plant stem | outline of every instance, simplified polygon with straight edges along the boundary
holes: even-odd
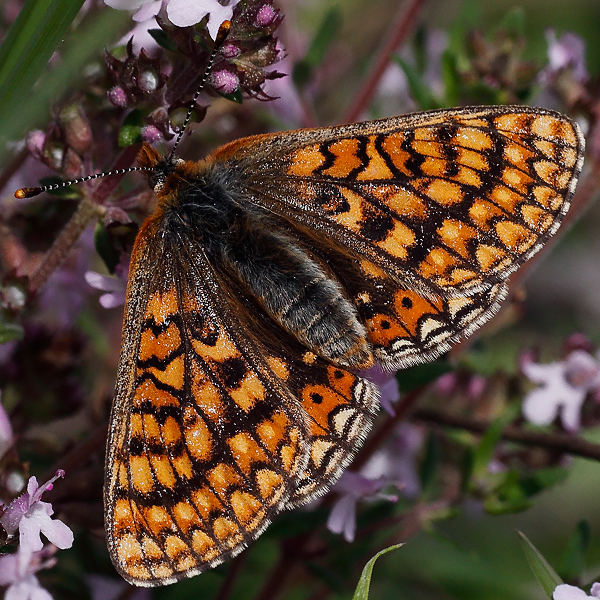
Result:
[[[502,431],[502,439],[517,442],[527,445],[541,447],[595,460],[600,461],[600,444],[589,442],[577,435],[558,432],[543,432],[524,429],[518,426],[510,425]],[[429,409],[418,409],[413,413],[413,417],[419,420],[482,434],[488,430],[492,423],[488,422]]]
[[[394,54],[405,41],[412,30],[414,23],[426,0],[410,0],[406,3],[401,3],[384,39],[369,75],[364,83],[359,86],[360,92],[346,112],[341,121],[343,123],[351,123],[357,121],[369,105],[377,89],[378,85]]]

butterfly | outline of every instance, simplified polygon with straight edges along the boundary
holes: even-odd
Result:
[[[507,294],[507,278],[556,231],[569,206],[583,162],[584,139],[577,125],[554,111],[517,106],[492,106],[446,109],[360,123],[253,136],[229,143],[198,163],[162,155],[144,143],[137,162],[149,172],[149,182],[159,200],[155,212],[142,224],[132,252],[124,318],[122,350],[109,430],[104,497],[109,550],[116,568],[127,581],[142,586],[164,585],[203,572],[238,554],[263,532],[277,512],[307,503],[325,493],[342,473],[367,434],[378,408],[378,388],[356,372],[377,364],[391,371],[432,360],[489,319]]]

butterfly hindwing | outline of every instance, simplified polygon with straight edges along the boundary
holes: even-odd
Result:
[[[363,260],[359,265],[363,276],[360,286],[353,290],[359,312],[364,320],[377,362],[385,368],[397,370],[432,360],[450,349],[451,345],[468,336],[496,313],[507,292],[507,284],[498,283],[467,296],[426,296],[413,289],[394,280],[373,264]]]

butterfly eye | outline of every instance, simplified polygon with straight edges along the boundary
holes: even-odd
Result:
[[[149,178],[149,184],[153,191],[158,194],[163,188],[166,181],[166,174],[163,172],[153,172]]]

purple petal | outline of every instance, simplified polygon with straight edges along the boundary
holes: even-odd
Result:
[[[160,10],[162,5],[162,0],[151,0],[144,4],[132,17],[134,21],[142,23],[156,16]]]
[[[34,575],[30,574],[21,581],[9,587],[6,592],[5,596],[5,600],[53,600],[53,599],[49,592],[42,587],[37,579]]]
[[[55,545],[60,549],[66,549],[72,546],[74,539],[74,534],[67,525],[58,519],[51,519],[42,523],[41,531],[51,543]]]
[[[110,292],[122,291],[125,287],[125,282],[121,279],[111,276],[102,275],[93,271],[87,271],[84,275],[85,281],[93,288],[101,291]]]
[[[102,307],[106,309],[110,309],[119,307],[124,305],[125,301],[125,290],[121,293],[104,294],[99,298],[99,302]]]
[[[335,486],[336,491],[346,495],[351,495],[355,498],[375,495],[380,490],[383,484],[382,479],[372,480],[358,473],[350,471],[345,471],[337,482]]]
[[[561,584],[554,589],[553,596],[553,600],[586,600],[590,598],[584,591],[579,588],[566,584]]]
[[[551,29],[546,32],[546,37],[548,45],[548,54],[549,66],[552,71],[557,71],[564,68],[571,67],[576,79],[581,82],[585,82],[589,77],[586,67],[585,62],[586,45],[584,40],[578,36],[570,32],[564,33],[558,40],[554,30]]]
[[[523,401],[522,412],[526,420],[535,425],[542,426],[549,425],[556,417],[558,413],[558,407],[559,399],[552,398],[546,388],[537,388],[527,393]]]
[[[550,381],[562,376],[562,371],[563,369],[561,363],[555,362],[544,364],[536,363],[527,359],[522,362],[521,368],[526,377],[535,383],[541,384],[545,384]]]
[[[9,535],[14,535],[18,529],[21,521],[23,517],[29,508],[29,498],[27,494],[23,494],[11,502],[3,514],[0,518],[0,522]]]
[[[571,396],[561,405],[561,423],[565,429],[571,432],[577,432],[580,427],[581,410],[585,399],[586,393],[584,390],[574,390]]]
[[[145,4],[154,0],[104,0],[105,4],[110,7],[114,9],[121,10],[136,10]]]
[[[567,356],[564,362],[565,377],[569,384],[575,387],[589,390],[598,384],[600,373],[600,365],[596,359],[587,352],[582,350],[575,350]]]
[[[0,586],[6,586],[18,580],[18,559],[17,554],[1,555],[0,558]]]
[[[207,14],[212,11],[215,3],[217,2],[196,0],[171,0],[167,6],[167,14],[170,21],[175,25],[181,27],[186,27],[191,26],[197,23]]]
[[[232,1],[229,6],[223,6],[216,0],[170,0],[166,10],[169,20],[175,25],[181,27],[185,27],[193,25],[199,22],[207,14],[209,14],[208,30],[212,38],[215,39],[219,28],[223,21],[231,19],[233,12],[233,7],[237,2],[237,0]]]
[[[343,532],[345,539],[349,542],[353,541],[356,528],[356,499],[348,495],[344,495],[334,504],[328,518],[327,524],[327,528],[333,533],[339,534]]]
[[[28,481],[27,488],[27,494],[29,499],[30,505],[37,500],[35,497],[39,489],[39,485],[35,476],[31,476]]]
[[[44,505],[48,503],[37,502],[28,512],[23,518],[19,525],[20,540],[19,547],[19,552],[24,556],[31,556],[34,552],[39,551],[44,547],[40,535],[42,528],[45,527],[47,521],[51,521],[50,517]]]

